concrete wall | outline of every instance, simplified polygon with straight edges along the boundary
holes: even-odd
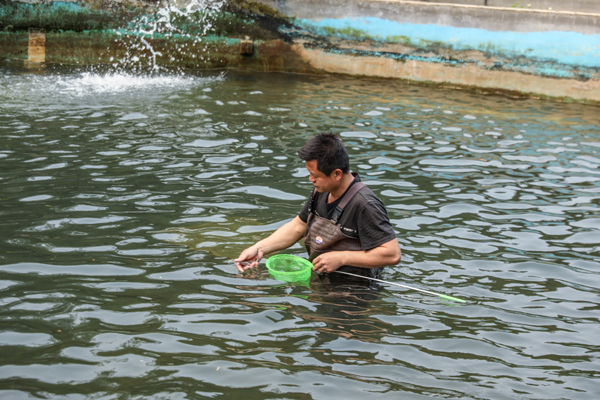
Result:
[[[257,0],[272,6],[288,16],[315,21],[327,19],[362,18],[368,17],[379,18],[403,24],[430,24],[463,28],[478,28],[491,31],[528,32],[561,31],[594,34],[600,33],[599,14],[590,14],[570,12],[556,12],[545,10],[535,10],[516,8],[503,8],[468,5],[458,5],[443,3],[432,3],[417,1],[378,0]]]
[[[541,10],[564,11],[590,13],[600,13],[600,1],[596,0],[509,0],[419,0],[423,2],[434,3],[449,3],[457,5],[474,5],[495,7],[528,9]]]
[[[0,1],[0,66],[5,63],[32,68],[40,68],[52,64],[85,66],[102,65],[102,69],[155,70],[170,71],[237,68],[265,71],[292,71],[304,73],[318,73],[294,49],[287,36],[278,31],[278,27],[288,23],[275,10],[258,3],[249,3],[244,0],[229,0],[226,10],[219,10],[216,6],[224,0],[192,0],[196,3],[212,2],[214,9],[208,13],[185,12],[185,0],[168,0],[169,5],[180,8],[170,11],[164,8],[154,0],[108,0],[54,1],[46,0]],[[45,63],[28,62],[28,31],[33,28],[46,30]],[[254,41],[251,54],[242,53],[241,39],[251,36]]]
[[[416,1],[369,0],[258,0],[294,17],[296,28],[286,30],[293,37],[297,50],[314,68],[331,72],[388,77],[517,92],[538,96],[564,97],[580,100],[600,101],[600,14],[593,14],[467,5],[456,5]]]

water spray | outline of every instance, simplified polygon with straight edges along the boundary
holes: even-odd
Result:
[[[191,47],[188,43],[175,44],[177,37],[193,41],[193,47],[200,43],[209,31],[214,30],[212,16],[221,10],[227,0],[189,0],[184,8],[169,2],[157,2],[158,9],[152,17],[144,16],[130,23],[128,27],[116,33],[128,50],[125,58],[114,64],[114,67],[121,66],[127,68],[142,68],[142,63],[147,64],[154,73],[161,70],[158,58],[166,54],[154,45],[151,39],[157,35],[161,35],[175,41],[171,43],[172,47],[183,56]],[[184,29],[185,25],[193,27],[199,31],[191,34]],[[191,58],[209,61],[208,57],[194,56]],[[139,50],[134,54],[129,50],[133,49]],[[176,58],[170,55],[172,61]]]

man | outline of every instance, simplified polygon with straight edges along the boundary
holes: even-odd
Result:
[[[268,237],[245,249],[235,261],[240,272],[257,266],[263,255],[289,247],[303,238],[310,259],[314,265],[313,270],[318,273],[331,273],[338,270],[369,277],[378,277],[382,267],[400,262],[401,252],[395,233],[382,203],[369,188],[362,183],[357,174],[350,173],[348,153],[337,135],[329,133],[322,133],[310,139],[298,152],[310,174],[309,179],[314,186],[312,195],[298,216],[278,229]]]

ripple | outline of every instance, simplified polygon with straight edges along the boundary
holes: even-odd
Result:
[[[32,196],[20,199],[21,202],[28,202],[43,201],[48,200],[54,197],[55,196],[49,195],[39,195],[35,196]]]
[[[0,333],[0,346],[17,346],[38,347],[47,346],[56,343],[56,341],[51,335],[39,333],[30,333],[18,332],[4,331]]]
[[[400,161],[385,157],[376,157],[368,161],[370,164],[379,165],[383,164],[388,165],[396,165],[400,164]]]
[[[341,137],[356,138],[363,138],[367,139],[371,138],[375,138],[378,136],[368,131],[356,131],[354,132],[341,132],[340,135]]]
[[[137,275],[143,272],[140,269],[130,268],[107,264],[103,264],[59,265],[36,263],[18,263],[14,264],[0,265],[0,271],[18,274],[58,275],[98,276],[116,276]]]
[[[220,164],[226,164],[230,163],[235,162],[243,158],[251,157],[251,155],[246,153],[247,154],[236,155],[224,157],[208,157],[205,161],[209,163]]]
[[[146,119],[149,117],[146,115],[141,113],[135,112],[134,113],[130,113],[125,115],[118,119],[124,121],[133,120]]]
[[[111,282],[109,283],[85,284],[82,286],[99,289],[103,290],[107,292],[123,292],[129,290],[145,290],[158,289],[168,287],[165,285],[153,284],[149,283],[131,282]]]
[[[26,231],[44,231],[58,229],[62,228],[69,225],[101,225],[112,224],[116,222],[121,222],[129,219],[128,217],[116,216],[105,216],[107,217],[91,218],[93,217],[72,218],[68,218],[57,220],[48,221],[43,225],[26,229]]]
[[[194,141],[193,142],[184,144],[184,146],[196,147],[207,148],[216,147],[231,144],[237,142],[237,141],[238,140],[234,139],[212,140],[198,139]]]
[[[243,193],[264,196],[271,198],[275,198],[285,200],[304,200],[307,198],[304,196],[298,195],[267,187],[259,186],[247,186],[239,188],[229,190],[225,193]]]

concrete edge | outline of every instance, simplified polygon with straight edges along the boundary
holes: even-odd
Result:
[[[539,14],[555,14],[560,15],[583,16],[593,16],[600,17],[600,13],[589,13],[565,11],[544,10],[534,9],[525,9],[505,7],[471,5],[464,4],[444,3],[431,3],[418,1],[402,0],[368,0],[371,2],[402,4],[420,6],[429,6],[433,8],[438,7],[460,8],[469,9],[492,10],[515,12]]]
[[[516,98],[548,99],[553,101],[568,102],[595,105],[600,105],[600,81],[581,82],[572,80],[564,80],[548,77],[532,76],[512,71],[490,71],[471,66],[464,68],[455,68],[411,60],[403,63],[390,59],[384,59],[377,57],[365,56],[361,62],[356,62],[356,57],[340,54],[334,54],[317,49],[306,49],[301,43],[297,43],[293,45],[294,51],[317,71],[328,74],[388,79],[398,79],[417,84],[423,84],[444,87],[453,87],[470,90],[474,92],[497,93]]]

